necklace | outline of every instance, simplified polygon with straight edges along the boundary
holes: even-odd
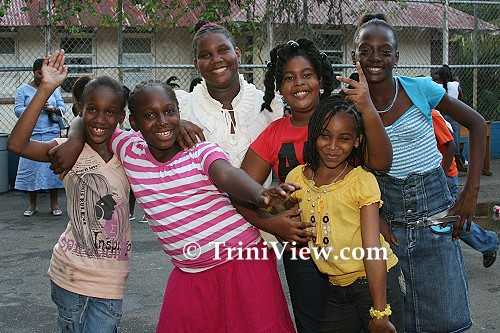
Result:
[[[393,99],[390,105],[385,109],[381,111],[377,110],[377,111],[379,114],[383,114],[387,112],[392,108],[396,101],[398,96],[398,90],[399,90],[398,86],[399,86],[397,81],[395,77],[394,79],[395,85],[395,94]]]
[[[311,201],[310,222],[315,224],[316,220],[315,216],[316,208],[319,213],[324,212],[324,214],[321,220],[321,226],[316,226],[317,236],[321,239],[321,243],[316,243],[317,237],[312,237],[312,241],[315,247],[326,247],[329,243],[329,236],[331,231],[331,227],[329,223],[328,207],[325,207],[325,203],[327,201],[322,195],[326,195],[327,191],[327,186],[318,194],[313,196],[313,186],[315,186],[314,177],[314,172],[312,172],[311,184],[307,190],[308,196],[307,200]],[[348,165],[346,160],[346,165],[342,171],[330,184],[335,183],[347,169]],[[321,257],[325,262],[328,258]]]
[[[335,183],[338,178],[344,173],[348,166],[348,162],[346,160],[346,164],[344,168],[340,174],[329,184],[331,184]],[[311,179],[314,183],[314,171],[312,171],[312,177]]]

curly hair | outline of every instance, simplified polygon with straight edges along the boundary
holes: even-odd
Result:
[[[146,80],[148,81],[143,81],[136,85],[134,89],[130,92],[128,100],[128,106],[131,114],[134,115],[136,110],[137,104],[137,95],[143,90],[147,87],[158,86],[164,88],[166,92],[172,100],[174,100],[178,109],[178,101],[176,97],[175,93],[172,87],[167,83],[157,80]]]
[[[360,33],[361,30],[370,26],[374,26],[383,27],[391,31],[393,35],[395,43],[395,48],[397,51],[398,44],[396,32],[393,27],[388,21],[385,15],[381,13],[368,13],[370,14],[365,14],[361,17],[357,27],[357,29],[354,35],[354,42],[355,46],[358,42]]]
[[[308,140],[304,146],[304,162],[310,166],[313,172],[317,172],[320,162],[320,158],[316,146],[316,141],[326,128],[335,114],[344,113],[353,119],[356,126],[356,133],[360,140],[358,148],[354,147],[347,160],[349,164],[355,167],[364,165],[364,158],[366,150],[366,143],[363,123],[360,115],[357,111],[353,103],[345,100],[342,96],[337,95],[333,95],[319,102],[319,103],[309,122],[308,129]]]
[[[264,100],[260,110],[266,109],[271,111],[271,103],[275,95],[275,91],[280,88],[283,80],[283,74],[284,68],[288,60],[295,57],[303,57],[309,61],[319,77],[323,82],[323,92],[320,96],[320,100],[331,95],[336,82],[332,66],[325,53],[319,51],[319,50],[312,41],[306,38],[301,38],[296,41],[290,41],[284,44],[280,44],[270,51],[270,60],[267,64],[264,83],[265,87]]]

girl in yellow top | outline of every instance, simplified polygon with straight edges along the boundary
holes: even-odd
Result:
[[[310,254],[320,271],[329,275],[330,284],[321,322],[316,332],[328,332],[357,333],[363,328],[365,332],[404,332],[403,306],[404,300],[403,288],[398,281],[403,281],[397,258],[379,232],[379,208],[382,204],[379,187],[374,176],[362,168],[365,144],[361,117],[352,104],[339,96],[332,96],[320,102],[310,121],[308,141],[304,148],[304,160],[306,164],[297,167],[288,174],[286,180],[302,184],[302,189],[292,194],[290,202],[297,204],[302,209],[301,216],[302,221],[309,221],[315,224],[315,235],[309,243]]]

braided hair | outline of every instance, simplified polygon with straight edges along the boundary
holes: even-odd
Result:
[[[316,110],[313,114],[309,122],[308,129],[308,141],[305,143],[303,152],[304,162],[308,164],[314,172],[317,172],[320,162],[320,158],[316,146],[316,141],[326,128],[335,114],[344,113],[353,119],[356,126],[357,135],[360,139],[358,148],[354,147],[347,160],[349,164],[355,167],[364,165],[364,158],[366,150],[366,143],[363,123],[360,115],[355,108],[353,103],[345,100],[342,96],[336,95],[332,95],[323,100],[318,103]]]
[[[452,74],[451,69],[448,65],[444,64],[441,68],[440,67],[437,73],[440,78],[441,78],[444,89],[448,92],[448,82],[451,82],[452,80]]]
[[[323,92],[320,96],[320,100],[331,95],[334,88],[335,80],[334,74],[332,66],[325,53],[319,51],[313,42],[306,38],[301,38],[296,41],[292,40],[284,44],[280,44],[270,51],[270,60],[267,64],[267,69],[265,75],[264,86],[265,84],[264,102],[261,107],[261,110],[271,110],[271,103],[275,95],[275,91],[280,88],[283,80],[283,71],[287,61],[292,58],[300,56],[305,58],[310,62],[317,74],[319,79],[323,80]]]
[[[357,29],[354,35],[354,43],[356,46],[359,40],[360,31],[365,28],[371,26],[383,27],[391,31],[393,35],[395,43],[395,49],[398,50],[398,45],[396,32],[393,27],[390,23],[389,24],[385,15],[381,13],[370,13],[362,16],[358,24]]]
[[[175,103],[178,110],[178,101],[176,97],[175,93],[172,87],[167,83],[157,80],[146,80],[148,81],[143,81],[136,85],[134,89],[130,93],[128,99],[128,107],[132,115],[134,115],[137,107],[137,95],[147,87],[158,86],[163,88],[169,96]]]
[[[236,49],[236,45],[233,37],[231,33],[227,29],[220,25],[215,23],[204,20],[201,20],[196,23],[194,28],[195,32],[192,43],[193,53],[196,61],[197,46],[199,39],[211,33],[216,33],[221,34],[227,38],[231,42],[232,46]]]

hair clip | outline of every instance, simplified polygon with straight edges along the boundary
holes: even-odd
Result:
[[[211,26],[215,27],[219,27],[219,24],[211,22],[209,22],[201,26],[198,30],[198,31],[202,29],[207,28]]]
[[[327,54],[324,52],[320,52],[320,56],[322,60],[326,60],[327,58]]]
[[[274,67],[274,63],[273,63],[270,61],[269,60],[266,64],[267,68],[271,69],[272,68]]]
[[[372,19],[368,20],[368,22],[373,21],[384,21],[376,17],[373,17],[375,18],[370,18]]]
[[[290,47],[294,48],[294,49],[299,47],[300,46],[296,41],[292,40],[291,40],[287,42],[287,45]]]

